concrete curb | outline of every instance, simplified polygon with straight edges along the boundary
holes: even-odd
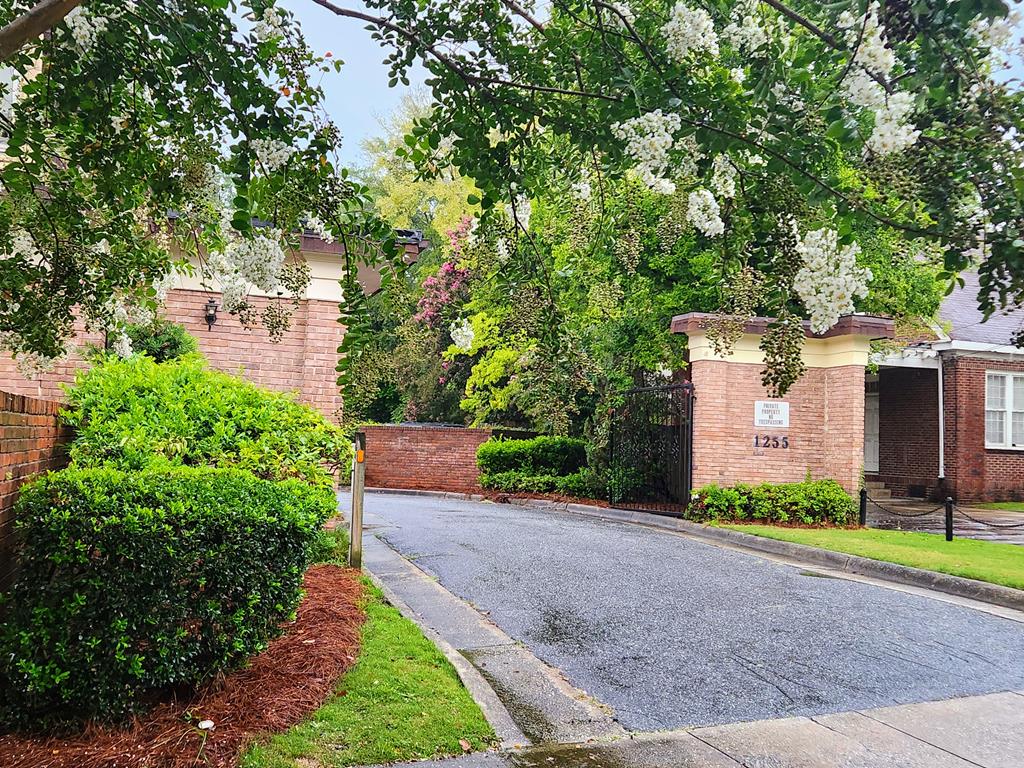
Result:
[[[566,512],[600,519],[633,524],[680,533],[710,542],[778,556],[839,571],[921,588],[1024,612],[1024,591],[999,585],[795,543],[761,537],[741,532],[709,526],[677,518],[635,511],[614,509],[574,503],[525,498],[511,498],[509,504],[528,508]],[[378,493],[432,496],[477,501],[485,499],[481,495],[428,491],[405,491],[398,489],[366,489]]]
[[[435,645],[452,665],[466,689],[480,708],[499,740],[498,748],[503,751],[522,747],[531,743],[517,725],[495,691],[478,670],[461,654],[434,630],[423,623],[409,605],[394,593],[376,574],[364,567],[363,571],[383,594],[386,600],[406,618],[416,624],[424,635]]]

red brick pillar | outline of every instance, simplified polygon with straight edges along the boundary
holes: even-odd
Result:
[[[693,313],[674,318],[673,331],[688,335],[690,374],[695,389],[693,467],[694,488],[711,483],[723,486],[741,483],[782,482],[833,478],[852,494],[859,489],[862,474],[864,443],[864,384],[871,339],[892,334],[891,320],[861,316],[844,317],[827,335],[813,336],[809,331],[803,354],[806,372],[782,398],[771,398],[761,381],[765,361],[758,345],[771,320],[755,317],[727,357],[717,355],[706,336],[707,315]]]

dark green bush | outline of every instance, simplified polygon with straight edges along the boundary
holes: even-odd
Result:
[[[740,485],[733,488],[723,488],[713,485],[706,486],[695,492],[686,514],[689,519],[701,521],[728,520],[733,521],[755,521],[769,523],[797,523],[807,525],[847,525],[853,522],[856,512],[856,504],[849,494],[833,479],[797,483],[763,484],[755,487]]]
[[[517,470],[492,474],[482,474],[479,479],[482,486],[489,489],[507,492],[554,493],[581,498],[601,498],[605,492],[603,487],[596,475],[587,468],[568,475],[533,474],[529,471]]]
[[[333,491],[297,480],[270,482],[238,469],[178,468],[162,472],[124,473],[111,469],[66,470],[48,475],[22,489],[15,513],[21,538],[18,579],[0,607],[0,721],[18,725],[85,716],[120,717],[138,705],[144,692],[177,684],[194,684],[243,662],[250,654],[261,651],[298,606],[308,555],[325,519],[335,512]]]
[[[525,471],[535,475],[565,476],[579,471],[587,465],[586,444],[583,440],[565,437],[540,436],[531,439],[521,440],[493,439],[482,444],[477,451],[477,463],[482,472],[487,475],[516,471]]]
[[[163,319],[155,319],[149,323],[128,325],[127,331],[134,352],[146,354],[156,362],[160,363],[179,358],[198,351],[198,345],[196,339],[188,333],[182,325]]]
[[[330,482],[330,471],[339,467],[345,475],[351,451],[342,430],[313,409],[284,394],[266,391],[237,377],[208,369],[201,357],[191,356],[160,364],[145,356],[134,356],[126,360],[109,359],[78,375],[63,417],[78,431],[70,452],[75,467],[108,466],[124,470],[141,470],[172,466],[232,466],[247,469],[263,479],[298,477],[311,482]]]

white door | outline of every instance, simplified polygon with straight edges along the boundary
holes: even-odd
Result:
[[[875,393],[865,393],[865,418],[864,441],[864,472],[869,473],[876,473],[879,469],[879,394]]]

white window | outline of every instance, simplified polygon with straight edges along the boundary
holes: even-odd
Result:
[[[985,413],[985,443],[987,448],[1003,448],[1024,450],[1024,374],[1001,373],[988,372],[986,378]]]

